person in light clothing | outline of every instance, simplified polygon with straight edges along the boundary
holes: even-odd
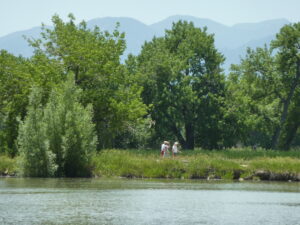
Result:
[[[165,151],[167,151],[168,145],[167,147],[168,142],[166,141],[164,141],[161,146],[161,157],[162,157],[165,155]]]
[[[175,142],[172,147],[172,154],[174,158],[179,152],[179,148],[178,150],[179,146],[179,143],[177,142]]]
[[[170,144],[167,140],[166,142],[164,151],[164,155],[162,156],[167,157],[169,157],[170,156],[169,152]]]

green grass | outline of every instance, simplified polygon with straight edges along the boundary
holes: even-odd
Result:
[[[252,170],[262,170],[277,173],[293,173],[295,174],[300,173],[300,160],[288,157],[278,157],[270,159],[266,158],[262,158],[252,161],[251,161],[249,165]]]
[[[255,151],[251,149],[231,149],[210,151],[206,150],[183,151],[175,158],[160,158],[160,150],[103,150],[93,156],[92,165],[94,177],[117,177],[140,178],[165,178],[188,179],[237,179],[241,178],[246,179],[279,180],[294,180],[300,181],[300,151],[275,151],[259,149]],[[13,175],[17,173],[18,169],[17,158],[12,159],[4,155],[0,155],[0,175]]]
[[[104,150],[99,153],[94,159],[94,174],[98,176],[105,176],[110,177],[114,176],[127,177],[136,177],[167,178],[180,178],[182,173],[181,168],[184,168],[183,162],[178,160],[166,159],[162,159],[158,156],[151,154],[143,154],[135,153],[131,151],[117,150]]]
[[[269,150],[261,149],[254,150],[246,148],[242,149],[242,148],[233,149],[235,148],[231,149],[219,150],[201,150],[197,149],[193,151],[183,151],[183,155],[207,155],[213,157],[220,157],[228,159],[240,159],[249,160],[257,158],[265,157],[269,158],[284,157],[289,157],[296,158],[300,159],[300,150],[282,151]]]
[[[231,149],[217,150],[204,150],[200,149],[190,150],[182,150],[180,156],[184,156],[207,155],[213,157],[220,157],[228,159],[243,159],[248,160],[256,158],[267,157],[267,158],[286,157],[296,158],[300,159],[300,149],[296,150],[285,151],[271,150],[267,150],[259,148],[257,150],[253,150],[250,148],[229,148]],[[150,155],[155,156],[159,155],[159,150],[143,150],[132,149],[128,150],[119,150],[122,151],[131,152],[135,154],[135,155],[146,156]]]
[[[11,158],[5,155],[0,155],[0,175],[15,175],[17,172],[17,159],[15,158]]]
[[[300,159],[298,151],[284,152],[260,150],[252,151],[254,150],[230,149],[231,150],[213,151],[206,151],[202,150],[190,151],[183,151],[177,158],[160,158],[159,151],[147,150],[103,150],[94,157],[94,172],[95,176],[114,177],[159,178],[175,178],[198,179],[208,179],[212,178],[219,179],[233,179],[246,178],[251,179],[256,176],[256,171],[263,171],[270,175],[259,177],[262,179],[279,179],[289,180],[287,179],[297,180],[297,177],[300,172]],[[275,174],[289,174],[289,176],[278,176]]]

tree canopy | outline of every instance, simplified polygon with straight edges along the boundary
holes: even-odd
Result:
[[[117,23],[114,32],[103,31],[98,27],[89,28],[84,21],[77,24],[74,16],[70,14],[66,22],[56,15],[52,17],[53,27],[43,26],[40,39],[26,39],[34,49],[34,55],[29,58],[15,56],[4,50],[0,50],[0,152],[15,156],[22,155],[24,174],[35,176],[83,176],[88,174],[91,154],[105,148],[157,148],[163,140],[179,141],[184,149],[202,148],[207,149],[219,149],[237,146],[258,146],[271,149],[289,149],[300,144],[300,22],[283,26],[269,46],[253,49],[249,48],[239,64],[233,65],[229,74],[225,74],[222,68],[225,58],[214,45],[214,34],[209,34],[206,28],[195,27],[193,23],[182,21],[176,23],[161,37],[154,37],[151,41],[145,42],[137,56],[129,55],[124,63],[121,59],[126,47],[126,34],[119,32]],[[42,158],[37,162],[33,162],[37,158]],[[43,166],[43,170],[35,169]]]
[[[85,22],[81,22],[77,27],[74,16],[70,13],[68,22],[64,22],[56,15],[52,18],[54,29],[49,29],[44,27],[41,39],[31,41],[32,46],[35,47],[37,53],[42,51],[49,59],[55,59],[62,64],[66,73],[72,71],[75,75],[75,82],[83,91],[81,102],[85,105],[91,103],[95,112],[93,120],[96,124],[96,128],[98,136],[103,138],[99,141],[99,148],[113,147],[117,141],[116,137],[121,133],[128,128],[128,123],[134,123],[139,122],[139,118],[145,114],[146,108],[140,98],[141,89],[136,83],[134,77],[129,74],[124,66],[120,62],[120,57],[123,53],[125,48],[124,34],[119,32],[117,29],[111,34],[105,31],[103,33],[97,26],[90,30],[87,26]]]
[[[151,116],[155,122],[155,129],[158,140],[161,136],[179,140],[184,148],[193,149],[195,145],[205,148],[218,148],[222,146],[227,146],[229,134],[225,124],[227,124],[225,100],[226,91],[225,78],[221,66],[224,61],[224,57],[217,50],[214,45],[214,38],[212,34],[208,34],[206,28],[202,29],[194,27],[193,23],[188,23],[184,21],[180,21],[173,24],[172,30],[166,30],[165,36],[161,38],[154,38],[151,42],[145,43],[140,54],[137,58],[137,67],[136,72],[140,75],[142,84],[144,88],[142,95],[145,103],[152,106],[150,112]]]
[[[232,72],[229,79],[231,83],[233,94],[245,113],[242,115],[246,120],[246,134],[256,136],[251,142],[256,142],[264,147],[273,149],[282,148],[289,149],[291,143],[297,132],[299,125],[299,114],[296,116],[299,106],[300,72],[300,23],[285,25],[276,36],[276,39],[271,42],[271,47],[259,48],[255,50],[248,49],[246,57],[242,59],[241,64],[232,66]]]

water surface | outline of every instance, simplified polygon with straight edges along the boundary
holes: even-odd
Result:
[[[300,225],[300,183],[252,182],[191,181],[169,180],[138,180],[116,179],[44,179],[0,178],[0,224],[96,224],[119,225],[136,225],[141,224],[150,225],[173,224],[188,225],[192,224],[223,225],[237,224],[242,225],[258,224],[283,225]]]

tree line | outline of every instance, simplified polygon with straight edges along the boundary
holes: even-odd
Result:
[[[287,150],[300,144],[300,22],[283,26],[269,46],[253,49],[249,49],[238,65],[232,65],[229,74],[225,74],[222,67],[225,58],[215,47],[213,34],[209,34],[206,28],[199,28],[185,21],[174,22],[171,29],[165,31],[164,37],[154,37],[150,42],[145,42],[138,56],[129,55],[123,64],[120,59],[126,47],[126,34],[118,32],[118,27],[111,33],[101,30],[98,26],[90,30],[84,21],[76,26],[74,16],[70,14],[67,23],[56,15],[52,16],[53,28],[42,27],[42,31],[39,39],[28,39],[28,44],[34,48],[34,55],[29,58],[13,55],[4,50],[0,51],[0,152],[27,157],[42,157],[49,167],[46,171],[53,171],[57,174],[73,175],[69,160],[80,160],[82,168],[87,168],[90,152],[107,148],[134,148],[157,147],[162,140],[178,140],[184,149],[193,149],[199,147],[206,149],[221,149],[239,145],[248,146],[259,146],[263,148]]]

